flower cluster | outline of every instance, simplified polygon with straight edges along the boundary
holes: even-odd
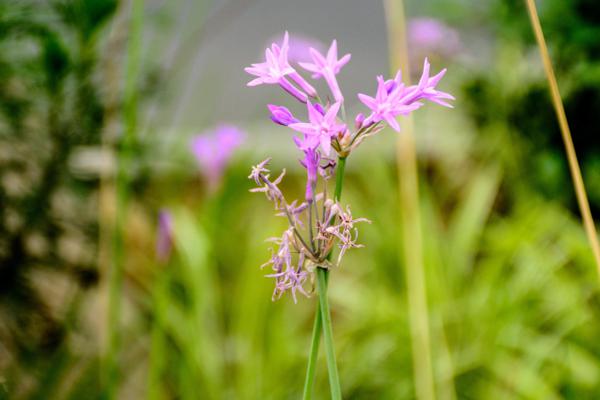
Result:
[[[337,164],[332,155],[334,149],[338,160],[344,160],[367,137],[374,135],[388,125],[396,131],[401,131],[396,118],[416,110],[429,101],[448,107],[453,107],[447,102],[454,99],[452,95],[435,89],[447,70],[430,77],[430,63],[425,59],[422,75],[417,85],[406,86],[402,81],[400,70],[392,80],[378,75],[376,95],[372,96],[360,93],[357,98],[369,109],[368,114],[358,113],[350,125],[341,119],[340,112],[345,119],[344,98],[337,79],[338,75],[351,58],[350,53],[338,58],[338,44],[334,39],[326,55],[312,48],[308,50],[311,60],[297,62],[299,66],[312,74],[313,79],[323,78],[331,93],[331,97],[321,98],[315,89],[290,63],[288,56],[290,51],[289,36],[287,31],[281,44],[274,43],[266,50],[264,62],[254,64],[244,70],[255,77],[248,85],[276,84],[306,106],[308,120],[304,122],[294,116],[288,108],[277,105],[268,105],[272,121],[299,133],[294,138],[295,145],[303,155],[300,162],[307,175],[304,202],[287,202],[278,186],[285,174],[285,170],[276,179],[271,179],[268,167],[269,159],[253,167],[249,177],[258,185],[251,192],[262,192],[274,203],[277,214],[288,218],[289,226],[280,238],[270,239],[275,245],[271,258],[264,266],[270,265],[274,272],[267,276],[275,279],[274,299],[280,298],[282,294],[290,290],[295,302],[297,292],[307,295],[306,285],[311,281],[315,267],[328,268],[338,264],[348,249],[358,247],[356,222],[370,222],[363,218],[354,218],[348,206],[342,208],[338,198],[330,199],[327,193],[328,182],[334,174]],[[330,262],[331,253],[336,243],[339,250],[335,263]]]
[[[287,202],[279,186],[285,174],[285,169],[276,179],[271,179],[268,165],[271,159],[267,159],[252,168],[249,178],[255,181],[257,187],[250,192],[262,192],[274,204],[278,216],[287,217],[289,226],[281,237],[268,239],[276,245],[268,262],[262,266],[272,266],[273,272],[265,276],[275,278],[275,288],[272,299],[278,299],[286,290],[290,290],[296,302],[296,292],[309,295],[304,287],[316,266],[328,268],[334,265],[329,261],[328,256],[337,241],[340,251],[335,265],[338,265],[342,257],[349,248],[363,247],[357,243],[358,232],[354,225],[359,222],[370,222],[365,218],[353,218],[348,206],[344,211],[339,204],[327,199],[325,193],[315,194],[311,199],[298,204],[296,200],[291,203]],[[323,165],[319,163],[317,167],[319,175],[326,179],[332,175],[326,170],[332,167],[330,163]]]

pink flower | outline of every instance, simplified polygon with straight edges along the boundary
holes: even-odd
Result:
[[[214,190],[219,185],[225,168],[235,149],[241,145],[245,137],[245,133],[233,125],[224,125],[217,126],[214,130],[205,132],[193,138],[191,144],[191,149],[199,165],[201,170],[207,181],[209,188]]]
[[[246,72],[257,77],[247,84],[249,86],[256,86],[262,84],[278,84],[286,91],[304,104],[307,100],[308,96],[312,97],[316,97],[316,90],[290,65],[288,60],[289,44],[289,36],[286,30],[281,47],[275,43],[265,50],[265,61],[262,63],[256,63],[249,67],[245,68]],[[293,85],[286,79],[288,75],[302,90]]]
[[[337,122],[337,114],[341,106],[341,102],[334,103],[326,112],[325,115],[321,114],[317,108],[308,101],[307,106],[309,119],[309,123],[294,123],[289,125],[290,128],[304,134],[304,140],[296,140],[296,143],[301,150],[312,149],[316,149],[319,145],[326,156],[330,155],[332,137],[346,129],[345,124],[341,124]]]
[[[313,63],[302,62],[298,63],[305,69],[313,73],[313,78],[316,79],[323,77],[326,81],[333,95],[336,102],[342,102],[344,99],[336,79],[336,75],[340,72],[341,68],[347,64],[351,60],[351,55],[349,54],[344,55],[341,59],[338,59],[337,41],[333,40],[325,58],[319,51],[311,48],[310,51]]]
[[[358,95],[359,99],[369,108],[372,110],[372,114],[365,120],[363,126],[367,126],[374,122],[378,122],[384,119],[395,131],[400,131],[400,127],[396,119],[397,115],[405,115],[419,108],[423,104],[419,102],[414,102],[411,104],[404,104],[400,103],[394,91],[388,92],[386,84],[382,76],[377,76],[378,86],[377,92],[375,98],[362,94]]]
[[[378,86],[376,96],[372,97],[364,94],[359,94],[358,96],[361,102],[367,106],[372,111],[371,115],[364,120],[363,126],[368,126],[374,123],[384,120],[396,131],[400,131],[400,127],[396,119],[397,115],[406,115],[424,105],[420,100],[428,100],[444,106],[452,108],[452,106],[444,100],[454,100],[453,95],[434,89],[446,72],[446,68],[433,77],[429,77],[430,63],[425,59],[421,78],[418,84],[413,86],[405,87],[401,80],[401,71],[398,72],[393,80],[384,81],[383,76],[378,76]]]

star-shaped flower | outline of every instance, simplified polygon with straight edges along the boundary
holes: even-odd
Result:
[[[364,125],[374,122],[378,122],[384,119],[395,131],[400,131],[400,127],[396,119],[398,115],[405,115],[415,110],[423,104],[418,102],[406,105],[398,101],[395,91],[388,92],[388,86],[382,76],[377,76],[378,88],[375,98],[362,94],[358,94],[359,99],[369,108],[371,109],[372,113],[365,121]]]
[[[349,62],[351,58],[351,54],[347,54],[338,60],[337,40],[333,40],[326,57],[316,50],[311,47],[310,52],[313,62],[313,63],[302,62],[298,63],[305,69],[313,73],[313,78],[316,79],[323,77],[326,81],[336,101],[339,102],[343,101],[343,96],[337,82],[336,75],[340,72],[341,68]]]
[[[428,100],[446,107],[453,108],[453,106],[445,101],[443,100],[454,100],[455,98],[448,93],[436,90],[435,87],[446,73],[447,69],[444,69],[434,76],[429,78],[430,65],[427,58],[424,59],[423,72],[418,85],[409,87],[404,90],[403,93],[399,94],[400,99],[398,100],[406,103],[422,99]]]
[[[262,84],[279,84],[283,89],[302,102],[306,102],[308,96],[312,97],[316,97],[316,91],[290,64],[288,60],[289,44],[289,35],[286,30],[281,47],[276,43],[272,43],[271,47],[265,50],[265,62],[252,64],[252,66],[245,68],[246,72],[257,77],[248,83],[247,86],[256,86]],[[289,77],[303,90],[300,90],[289,82],[286,77]]]
[[[341,106],[341,102],[337,102],[330,106],[324,115],[320,113],[318,109],[308,101],[307,104],[308,114],[310,123],[298,123],[290,124],[289,127],[304,134],[304,140],[297,140],[297,144],[303,150],[310,149],[315,149],[320,145],[325,155],[329,155],[331,147],[331,139],[340,132],[345,130],[346,126],[337,122],[337,114]]]
[[[261,63],[255,63],[250,67],[244,69],[246,72],[257,77],[248,83],[247,86],[256,86],[262,84],[278,84],[282,78],[294,72],[294,70],[289,64],[287,55],[288,51],[287,41],[284,38],[284,42],[281,48],[274,42],[271,47],[265,50],[265,61]]]
[[[378,86],[376,96],[372,97],[364,94],[359,94],[358,96],[362,103],[372,110],[372,114],[364,121],[363,126],[367,126],[374,123],[384,120],[395,130],[399,131],[400,127],[396,119],[397,115],[406,115],[424,105],[420,100],[428,100],[447,107],[453,106],[443,100],[454,100],[453,96],[449,94],[435,89],[435,87],[444,75],[446,71],[445,69],[433,77],[429,77],[430,64],[425,58],[423,72],[418,85],[405,87],[401,80],[401,73],[399,70],[394,79],[385,81],[382,76],[377,76]]]

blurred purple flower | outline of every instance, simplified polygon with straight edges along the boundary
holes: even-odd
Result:
[[[173,246],[173,222],[171,213],[166,209],[160,209],[158,216],[158,223],[156,243],[156,253],[157,259],[161,262],[167,262],[170,256]]]
[[[341,68],[347,64],[351,58],[351,54],[345,54],[342,58],[338,59],[337,41],[334,38],[325,58],[319,51],[313,48],[310,49],[310,54],[314,63],[300,62],[299,64],[305,69],[313,73],[312,77],[316,79],[323,77],[326,81],[333,95],[336,102],[342,102],[344,99],[336,79],[336,75],[340,72]]]
[[[310,49],[312,48],[320,52],[325,52],[325,47],[322,42],[316,39],[306,36],[295,34],[289,39],[289,45],[288,58],[289,62],[295,63],[307,61],[311,60]],[[276,43],[276,38],[271,41]]]
[[[459,35],[457,31],[439,20],[432,18],[424,17],[411,19],[408,24],[408,45],[412,60],[419,60],[428,55],[436,55],[447,58],[454,56],[462,50],[462,47]]]
[[[235,126],[224,124],[216,127],[215,129],[194,137],[191,142],[191,150],[197,161],[210,189],[214,189],[219,185],[225,168],[235,149],[241,145],[245,139],[245,133]]]

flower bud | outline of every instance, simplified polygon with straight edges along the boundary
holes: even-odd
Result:
[[[325,115],[325,110],[321,104],[320,103],[316,103],[312,106],[322,115]]]
[[[360,113],[356,116],[355,121],[355,128],[358,130],[360,130],[362,126],[365,119],[365,117],[363,113]]]
[[[385,87],[387,94],[389,94],[396,89],[398,85],[396,81],[394,79],[390,79],[390,80],[385,81]]]
[[[349,130],[345,130],[345,131],[339,140],[339,142],[342,148],[343,149],[347,148],[350,144],[351,142],[352,136]]]
[[[284,126],[287,126],[293,123],[299,122],[286,107],[269,104],[268,108],[271,113],[271,120],[277,124]]]

